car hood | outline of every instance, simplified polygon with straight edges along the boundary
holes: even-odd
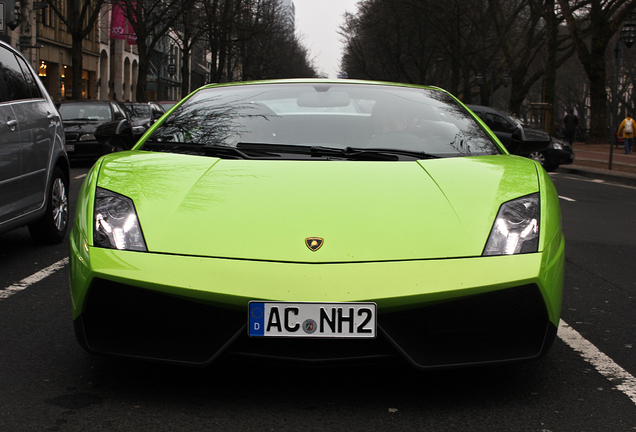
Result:
[[[540,128],[533,126],[527,125],[523,125],[523,140],[533,142],[546,142],[546,146],[551,140],[550,135],[544,130]]]
[[[133,199],[149,252],[195,256],[292,262],[334,263],[467,257],[481,255],[499,207],[505,201],[538,191],[537,165],[528,159],[507,155],[437,159],[412,162],[225,160],[206,157],[162,153],[124,152],[105,157],[99,172],[98,185]],[[318,236],[324,240],[322,247],[316,251],[309,250],[305,239]]]
[[[97,127],[103,123],[93,122],[89,122],[91,123],[79,121],[63,121],[64,129],[65,132],[75,132],[90,133],[94,133]]]

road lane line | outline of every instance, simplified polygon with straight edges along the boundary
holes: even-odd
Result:
[[[73,178],[76,179],[81,179],[85,177],[86,177],[87,174],[86,173],[79,175]]]
[[[562,178],[565,178],[571,180],[581,181],[598,184],[621,187],[626,188],[632,189],[636,188],[636,187],[628,184],[624,184],[613,181],[607,181],[600,179],[592,179],[579,176],[564,175]]]
[[[561,199],[566,200],[564,201],[576,202],[576,200],[568,197],[558,195],[560,196],[557,196]]]
[[[636,379],[629,373],[610,358],[599,350],[596,346],[584,338],[575,330],[561,319],[558,334],[559,338],[583,357],[583,359],[592,364],[597,371],[611,382],[619,390],[625,394],[636,404]]]
[[[38,272],[24,279],[19,282],[0,291],[0,299],[5,299],[16,293],[21,291],[49,276],[62,268],[68,264],[69,260],[67,257]]]

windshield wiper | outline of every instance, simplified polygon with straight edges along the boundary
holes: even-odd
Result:
[[[146,141],[140,149],[141,150],[165,152],[174,153],[196,155],[215,156],[219,157],[232,158],[251,159],[251,157],[237,148],[223,145],[205,145],[166,141]]]
[[[278,152],[283,153],[308,154],[314,156],[331,156],[344,158],[370,160],[399,160],[399,156],[408,156],[417,159],[423,159],[440,158],[438,156],[419,151],[401,149],[381,148],[361,148],[349,147],[343,148],[309,145],[277,144],[253,143],[238,143],[237,148],[246,151],[255,150],[267,153]]]
[[[95,120],[87,118],[76,118],[64,119],[63,117],[63,121],[69,122],[72,121],[76,122],[80,121],[85,122],[95,121]]]
[[[424,159],[439,158],[439,156],[434,155],[421,151],[403,149],[381,148],[363,148],[347,147],[343,149],[319,146],[312,146],[312,153],[331,154],[357,159],[364,159],[395,160],[399,160],[399,156],[407,156],[419,159]]]
[[[424,152],[400,149],[374,148],[369,149],[348,147],[344,148],[338,148],[321,146],[281,144],[249,143],[238,143],[236,147],[223,145],[207,145],[168,141],[146,141],[140,149],[144,150],[175,153],[197,155],[214,156],[224,158],[259,159],[268,158],[280,159],[285,154],[301,154],[313,157],[330,157],[363,160],[399,161],[401,156],[407,156],[416,159],[422,159],[439,158],[439,156],[428,154]]]

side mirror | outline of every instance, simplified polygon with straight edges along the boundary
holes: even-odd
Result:
[[[512,154],[523,156],[527,156],[532,153],[545,150],[549,147],[551,140],[550,136],[547,132],[540,130],[532,130],[524,134],[524,131],[521,126],[517,126],[513,131],[510,143],[507,147],[507,150]]]
[[[105,123],[97,127],[94,134],[95,138],[101,143],[110,145],[113,147],[118,148],[123,150],[127,150],[133,147],[136,141],[133,135],[133,131],[131,123],[126,118],[121,120]]]

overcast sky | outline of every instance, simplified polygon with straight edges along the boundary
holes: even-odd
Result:
[[[338,29],[343,22],[343,13],[348,12],[356,13],[356,5],[359,0],[293,0],[295,6],[296,22],[296,32],[300,35],[303,43],[310,53],[310,59],[314,59],[318,72],[326,74],[331,78],[335,78],[338,72],[342,48],[341,37],[337,34]]]

